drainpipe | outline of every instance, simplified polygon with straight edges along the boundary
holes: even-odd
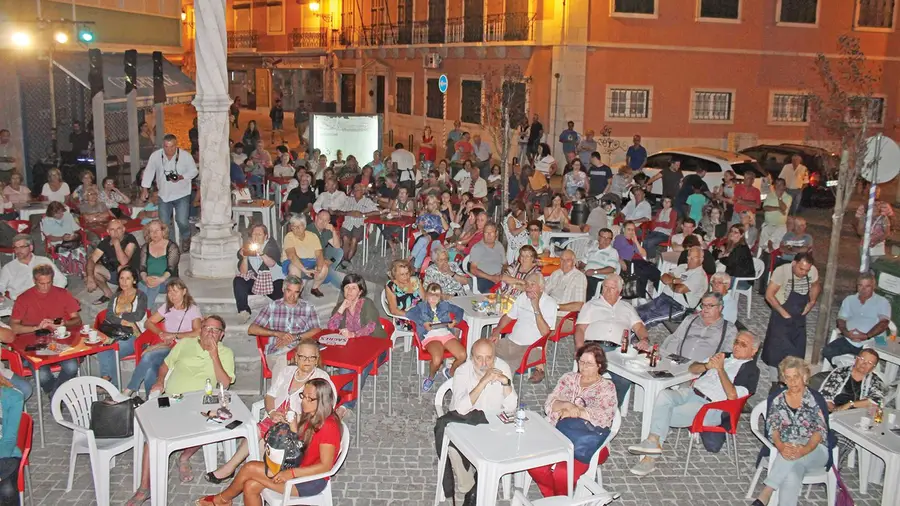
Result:
[[[557,130],[558,110],[558,106],[560,89],[560,84],[561,76],[558,72],[553,75],[556,80],[556,86],[554,99],[554,103],[552,127],[553,137],[548,139],[547,146],[555,146],[557,142],[558,137]]]

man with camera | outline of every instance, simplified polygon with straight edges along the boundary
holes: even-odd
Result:
[[[175,229],[172,224],[174,213],[183,252],[188,252],[190,248],[191,229],[189,223],[189,217],[191,201],[191,182],[198,174],[198,169],[190,153],[179,149],[176,135],[166,134],[163,141],[163,148],[156,151],[151,155],[143,174],[141,198],[146,201],[151,185],[154,181],[159,189],[159,217],[169,228],[170,241],[175,241]]]

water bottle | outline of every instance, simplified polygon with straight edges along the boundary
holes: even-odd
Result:
[[[213,394],[213,387],[210,379],[208,378],[206,379],[205,388],[205,395],[210,396]]]
[[[515,427],[516,432],[523,433],[525,432],[525,421],[526,417],[524,404],[520,404],[516,412]]]

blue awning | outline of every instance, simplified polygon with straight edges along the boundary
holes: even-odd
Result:
[[[124,53],[103,53],[104,95],[104,104],[124,107],[126,102],[124,67]],[[163,58],[163,76],[166,88],[167,104],[191,102],[195,93],[195,83],[177,67]],[[86,50],[81,52],[58,52],[53,55],[54,65],[89,89],[88,75],[90,68],[88,52]],[[137,59],[137,107],[145,107],[153,105],[153,63],[151,54],[138,54]]]

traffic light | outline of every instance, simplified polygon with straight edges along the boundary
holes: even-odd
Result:
[[[125,50],[124,59],[125,83],[125,91],[126,95],[132,92],[136,88],[137,76],[136,62],[137,56],[137,51],[133,49]]]
[[[79,41],[86,43],[90,43],[94,41],[94,35],[92,31],[88,25],[81,25],[78,30],[78,37]]]
[[[159,51],[152,52],[153,72],[154,100],[155,104],[165,103],[167,99],[164,80],[163,63],[163,54]]]

